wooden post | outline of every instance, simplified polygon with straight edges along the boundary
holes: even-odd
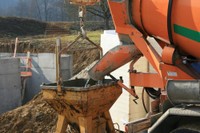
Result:
[[[105,111],[107,112],[104,112],[104,116],[106,120],[108,125],[108,129],[109,131],[107,132],[111,133],[115,133],[115,129],[110,115],[109,111]]]
[[[14,53],[13,57],[16,57],[17,48],[18,42],[18,38],[16,38],[15,43]]]
[[[90,116],[88,117],[80,117],[78,118],[79,122],[80,133],[93,133],[92,128],[92,117]]]
[[[59,53],[61,49],[61,39],[59,38],[57,38],[56,43],[56,48],[55,46],[56,52],[55,50],[56,54],[56,76],[57,86],[58,94],[61,95],[62,94],[61,81],[61,69],[60,71],[61,67],[60,65],[62,64],[60,64],[61,62],[60,63],[61,54],[59,54]]]
[[[62,115],[58,115],[57,127],[56,128],[56,133],[65,133],[68,125],[68,122],[65,116]]]
[[[30,67],[29,67],[31,62],[30,61],[30,52],[28,50],[27,54],[26,67],[26,71],[29,71]]]

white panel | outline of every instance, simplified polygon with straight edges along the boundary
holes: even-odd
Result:
[[[112,107],[110,110],[111,115],[113,122],[114,123],[118,123],[120,126],[120,130],[124,130],[124,123],[129,121],[129,94],[126,92],[124,90],[122,94],[116,102]],[[120,43],[118,36],[114,30],[110,30],[112,31],[104,31],[104,34],[101,35],[101,47],[103,48],[103,52],[104,54],[108,51],[114,47],[121,44]],[[124,84],[128,85],[129,84],[128,71],[128,65],[125,65],[111,73],[114,77],[118,78],[121,76],[123,76]],[[115,126],[116,128],[118,127],[116,126]]]
[[[112,107],[110,110],[111,116],[114,123],[118,123],[120,127],[120,130],[124,131],[124,123],[134,120],[136,118],[140,118],[145,116],[145,113],[141,103],[141,99],[138,102],[140,103],[136,105],[133,101],[134,98],[131,96],[124,90],[123,89],[123,93]],[[117,34],[115,31],[111,30],[112,31],[104,31],[104,33],[105,34],[101,35],[101,45],[103,49],[103,52],[104,54],[115,46],[120,45],[120,42]],[[129,87],[129,72],[128,74],[129,67],[129,63],[127,63],[127,64],[123,66],[111,73],[113,76],[119,79],[120,76],[122,76],[124,81],[124,84]],[[137,70],[144,72],[148,71],[147,70],[147,62],[145,58],[143,58],[139,60],[134,67],[138,69]],[[136,88],[140,98],[141,98],[141,90],[143,89],[139,88]]]

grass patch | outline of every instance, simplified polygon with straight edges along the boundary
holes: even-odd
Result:
[[[40,36],[34,36],[22,38],[20,39],[23,41],[31,40],[31,42],[37,44],[48,45],[55,44],[57,37],[60,37],[63,45],[65,45],[69,44],[69,43],[74,41],[75,39],[79,34],[77,33],[72,33],[74,34],[64,35],[56,35]],[[102,30],[99,30],[95,31],[89,31],[87,32],[87,36],[94,42],[98,44],[100,43],[100,36],[103,32]],[[87,41],[82,41],[82,40],[81,38],[78,42],[82,44],[87,43]]]

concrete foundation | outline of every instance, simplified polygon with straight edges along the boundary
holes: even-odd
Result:
[[[6,58],[0,60],[0,102],[0,114],[1,114],[9,110],[11,110],[21,105],[21,79],[20,74],[19,59],[15,58]]]

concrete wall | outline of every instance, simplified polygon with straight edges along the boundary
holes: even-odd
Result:
[[[32,59],[32,77],[28,79],[25,93],[25,97],[24,102],[26,102],[32,99],[34,95],[41,91],[40,86],[42,83],[46,83],[55,82],[56,80],[56,63],[55,54],[49,53],[41,53],[39,54],[33,54],[31,55]],[[73,63],[72,56],[68,55],[63,55],[61,59],[61,71],[63,80],[66,80],[72,77],[72,71]]]
[[[13,109],[21,105],[21,83],[20,72],[19,63],[19,59],[13,58],[6,58],[0,60],[0,114]]]
[[[55,54],[51,53],[40,53],[38,54],[31,54],[32,62],[32,77],[28,78],[27,81],[26,86],[24,99],[22,103],[25,103],[31,100],[34,96],[40,92],[40,86],[42,83],[46,83],[55,82],[56,80],[56,65]],[[61,60],[61,71],[63,80],[66,80],[72,77],[73,71],[73,60],[71,55],[62,55]],[[14,55],[11,53],[0,53],[0,57],[3,58],[7,57],[11,57]],[[26,56],[26,54],[17,54],[17,57]],[[20,63],[21,65],[25,63],[26,62],[22,61]],[[1,65],[0,67],[1,69]]]
[[[124,130],[124,124],[131,121],[135,120],[135,119],[144,117],[146,114],[143,108],[142,104],[141,99],[137,100],[138,104],[135,104],[133,101],[134,97],[130,95],[127,91],[123,90],[123,92],[119,98],[110,110],[111,116],[113,120],[114,123],[118,123],[120,127],[120,130]],[[112,31],[104,31],[104,34],[101,35],[101,46],[103,49],[104,54],[109,50],[114,47],[121,44],[120,43],[118,36],[116,32],[111,30]],[[120,75],[121,76],[123,77],[124,84],[129,87],[129,72],[128,74],[129,67],[129,63],[127,63],[127,64],[123,66],[111,73],[114,76],[119,79]],[[139,71],[144,72],[148,71],[147,70],[148,65],[147,61],[143,56],[142,58],[138,60],[134,67],[135,68]],[[136,91],[139,96],[140,97],[141,97],[142,89],[138,87],[136,87]],[[148,103],[148,99],[146,99],[146,103]],[[118,128],[117,126],[114,127]]]

